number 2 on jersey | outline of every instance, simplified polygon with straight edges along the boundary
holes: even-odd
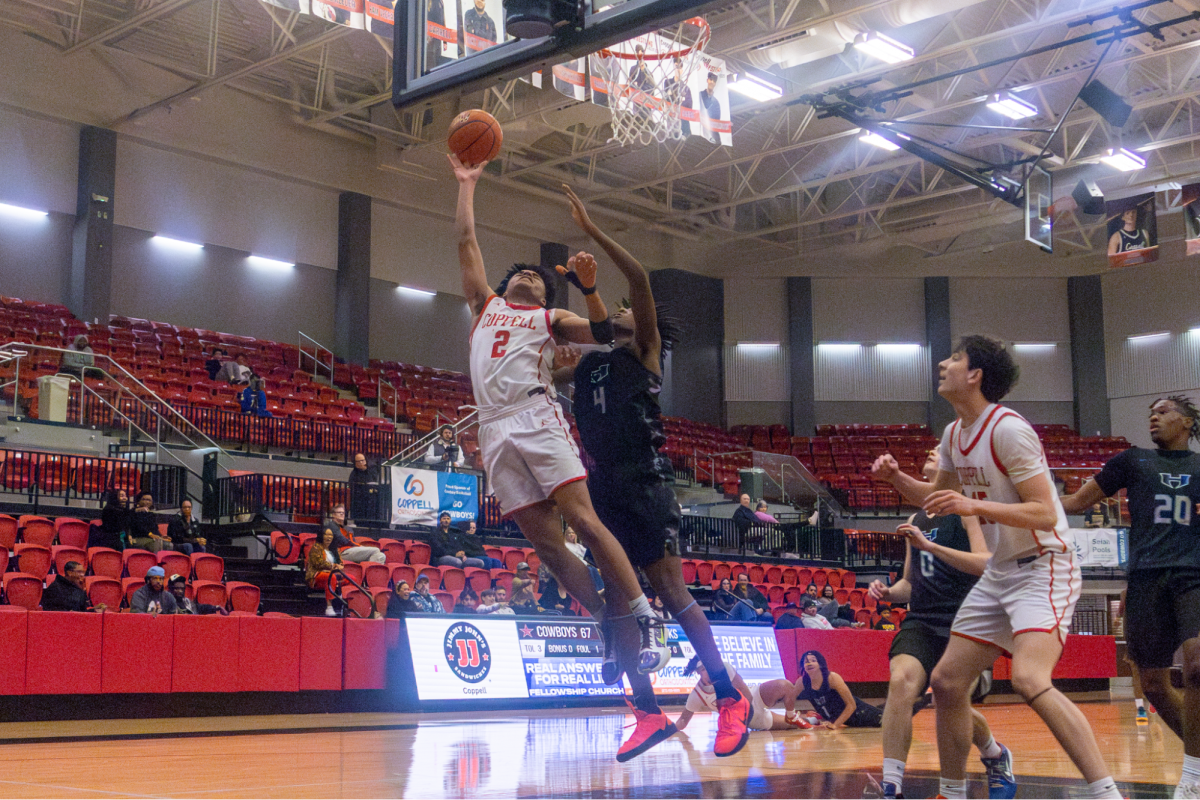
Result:
[[[506,347],[509,341],[510,335],[510,331],[506,330],[500,330],[496,332],[493,346],[491,354],[491,358],[500,358],[504,356],[506,351]]]

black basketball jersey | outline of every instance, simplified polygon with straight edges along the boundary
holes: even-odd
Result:
[[[910,571],[911,593],[906,621],[910,619],[924,623],[942,635],[949,636],[951,624],[961,604],[979,578],[962,571],[935,557],[931,553],[913,549]],[[923,531],[929,540],[948,548],[964,552],[971,552],[969,537],[959,515],[947,515],[930,518],[920,510],[913,519],[914,526]]]
[[[1139,229],[1131,233],[1122,228],[1117,231],[1120,235],[1118,252],[1125,252],[1149,247],[1146,230]]]
[[[1130,448],[1109,460],[1095,479],[1099,487],[1109,497],[1123,488],[1127,490],[1130,520],[1128,571],[1180,567],[1200,568],[1200,454],[1192,451],[1173,451]]]
[[[598,351],[587,354],[576,367],[573,411],[583,446],[596,465],[594,479],[613,482],[674,479],[669,460],[658,452],[667,439],[662,426],[658,395],[661,390],[661,378],[646,368],[629,348],[619,347],[609,351]]]

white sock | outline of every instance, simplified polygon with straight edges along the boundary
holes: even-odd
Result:
[[[1002,753],[1002,749],[992,735],[989,740],[980,750],[981,758],[990,759],[998,758]]]
[[[967,783],[966,779],[952,780],[941,778],[939,781],[939,794],[943,797],[949,799],[954,799],[965,800],[967,787]]]
[[[1200,783],[1200,756],[1189,756],[1185,755],[1183,761],[1182,774],[1180,784]]]
[[[906,765],[904,761],[897,759],[883,758],[883,783],[894,783],[899,793],[902,789],[903,777]]]
[[[1088,784],[1088,796],[1092,798],[1123,798],[1111,776],[1102,779]]]
[[[644,594],[640,594],[637,598],[629,602],[629,606],[634,615],[640,617],[653,616],[653,612]]]

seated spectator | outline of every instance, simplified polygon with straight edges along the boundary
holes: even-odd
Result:
[[[827,619],[834,628],[851,627],[853,622],[853,609],[847,604],[841,604],[836,600],[835,591],[832,585],[827,584],[822,590],[822,596],[818,601],[818,614]]]
[[[416,591],[409,598],[421,606],[420,610],[426,613],[445,613],[445,609],[440,601],[430,593],[430,578],[426,575],[420,575],[416,581]]]
[[[720,582],[712,603],[711,610],[705,614],[712,620],[730,620],[751,622],[757,620],[758,616],[753,606],[733,593],[731,581],[727,578],[723,578]]]
[[[381,515],[379,505],[379,469],[370,467],[364,453],[355,453],[354,458],[354,465],[348,477],[350,487],[351,515],[355,521],[378,520]]]
[[[765,523],[778,524],[778,520],[774,516],[769,513],[769,508],[768,503],[764,500],[759,500],[756,505],[755,514],[756,519],[761,523]]]
[[[464,458],[462,449],[455,440],[454,429],[453,425],[443,425],[439,432],[439,436],[430,446],[423,460],[426,464],[447,469],[464,466]]]
[[[62,356],[59,373],[70,375],[82,379],[85,368],[94,366],[94,356],[87,335],[81,334],[76,336],[73,342]]]
[[[459,541],[467,557],[482,560],[485,569],[503,569],[504,565],[499,559],[489,556],[484,548],[475,520],[469,520],[465,530],[461,530]]]
[[[85,612],[106,610],[105,604],[101,603],[93,608],[86,590],[85,567],[77,561],[68,561],[64,566],[64,574],[58,576],[42,593],[41,606],[44,611],[68,611]]]
[[[737,578],[737,584],[733,590],[734,594],[754,608],[758,620],[771,619],[768,600],[760,591],[749,583],[749,579],[747,573],[738,573]]]
[[[327,527],[322,533],[321,538],[311,545],[306,561],[305,580],[310,589],[317,590],[324,589],[326,604],[325,616],[337,616],[340,609],[344,609],[344,602],[341,597],[343,567],[340,552],[333,546],[334,532]]]
[[[576,616],[572,606],[572,598],[559,583],[557,579],[543,564],[539,569],[540,585],[542,589],[539,604],[545,612],[554,613],[564,616]]]
[[[517,565],[515,577],[512,582],[512,598],[510,606],[516,614],[535,614],[539,611],[534,592],[534,580],[530,572],[530,565],[526,562],[521,562]]]
[[[130,603],[130,608],[133,613],[174,614],[178,611],[174,596],[169,592],[165,590],[165,575],[162,566],[153,566],[146,573],[144,585],[133,593]]]
[[[892,610],[890,606],[880,605],[877,612],[880,614],[880,619],[872,626],[874,630],[891,631],[895,631],[898,627],[892,617]]]
[[[802,612],[799,606],[794,603],[790,603],[785,606],[784,611],[775,623],[776,630],[785,629],[796,629],[805,627]]]
[[[385,555],[379,548],[371,546],[359,546],[353,534],[346,526],[346,510],[344,504],[337,504],[331,509],[330,518],[326,525],[326,530],[332,532],[334,537],[333,546],[339,551],[342,561],[347,562],[362,563],[366,562],[385,563]]]
[[[1084,514],[1084,528],[1101,528],[1105,526],[1107,522],[1104,508],[1100,503],[1096,503]]]
[[[247,365],[245,355],[240,353],[231,361],[225,361],[212,380],[233,384],[247,384],[252,373],[251,368]]]
[[[101,514],[101,526],[90,526],[88,547],[105,547],[123,552],[128,536],[133,524],[133,518],[126,492],[122,489],[112,489],[107,492],[105,504]]]
[[[598,569],[586,560],[587,549],[578,539],[578,535],[569,525],[565,531],[564,535],[566,542],[566,547],[582,561],[586,564],[593,581],[594,587],[599,591],[603,591],[604,587],[603,581]]]
[[[732,518],[738,535],[738,546],[744,551],[750,538],[750,529],[759,522],[751,506],[751,497],[747,494],[742,494],[739,499],[740,503],[734,510]]]
[[[228,360],[227,351],[221,348],[214,348],[208,360],[205,361],[205,369],[207,370],[210,381],[215,381],[217,375],[220,371],[224,363]]]
[[[136,498],[135,507],[132,513],[132,528],[130,534],[130,543],[134,547],[156,552],[164,550],[172,550],[171,542],[159,532],[158,521],[153,508],[153,498],[150,492],[140,492]]]
[[[176,574],[171,576],[168,582],[168,588],[171,594],[175,599],[178,614],[203,615],[229,615],[224,608],[215,605],[198,603],[192,599],[186,596],[186,577]]]
[[[818,609],[822,604],[820,597],[820,592],[815,583],[810,583],[805,589],[805,595],[817,602]]]
[[[242,414],[252,414],[262,417],[271,417],[275,416],[267,409],[267,399],[264,389],[265,384],[263,379],[251,370],[245,387],[238,396]]]
[[[408,612],[422,612],[426,609],[412,598],[411,588],[406,580],[398,580],[395,585],[393,593],[389,598],[385,616],[390,619],[404,619]]]
[[[817,601],[806,595],[801,601],[801,607],[803,627],[812,629],[833,630],[833,625],[828,620],[817,613]]]
[[[656,594],[652,597],[649,597],[648,600],[654,613],[661,619],[666,620],[671,620],[671,615],[663,603],[661,596]]]
[[[453,609],[453,613],[458,614],[472,614],[476,613],[476,608],[481,601],[469,582],[460,593]]]
[[[180,512],[174,516],[168,521],[167,537],[174,550],[190,555],[197,552],[202,553],[206,552],[207,540],[200,535],[199,522],[192,515],[193,504],[190,499],[185,498],[180,505]]]
[[[484,555],[482,545],[475,539],[469,541],[457,530],[451,526],[451,514],[444,510],[439,516],[439,523],[430,536],[431,557],[435,565],[442,566],[484,568],[486,562],[478,556],[468,555],[467,548],[477,549],[480,554]]]
[[[487,590],[481,593],[481,601],[475,612],[479,614],[513,615],[514,611],[508,606],[507,599],[507,591],[502,587],[498,587],[494,590]]]

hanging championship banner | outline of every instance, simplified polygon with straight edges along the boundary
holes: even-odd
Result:
[[[439,472],[431,470],[391,466],[392,507],[390,522],[394,525],[417,524],[435,526],[442,511],[449,512],[454,523],[473,521],[478,518],[478,479],[475,475],[463,473]]]
[[[1189,256],[1200,255],[1200,183],[1195,184],[1189,184],[1182,187],[1181,203],[1184,209],[1186,254]]]
[[[1105,213],[1108,221],[1107,225],[1109,266],[1114,268],[1153,262],[1158,259],[1157,229],[1154,193],[1150,193],[1105,203]]]

